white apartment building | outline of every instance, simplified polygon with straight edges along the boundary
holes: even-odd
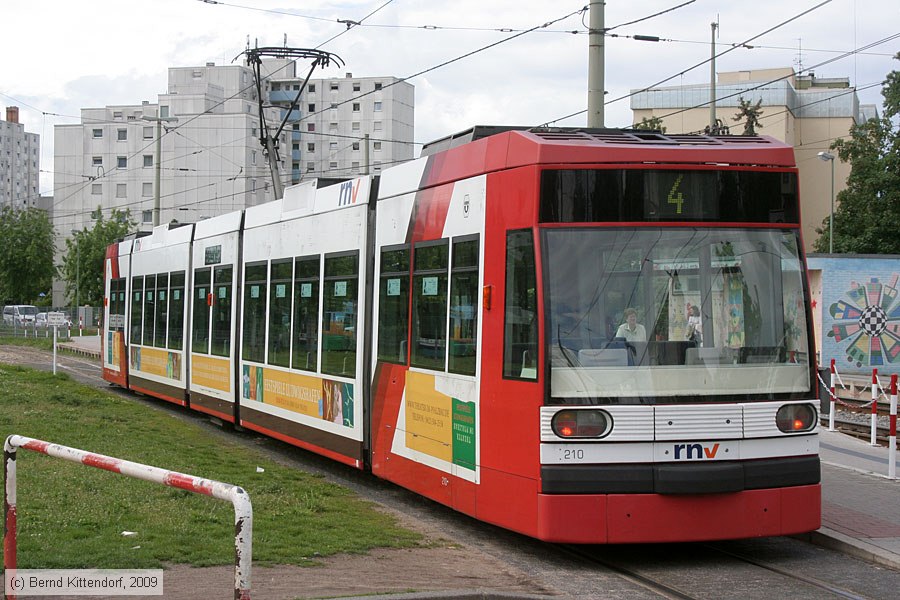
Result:
[[[8,206],[17,209],[39,207],[40,138],[38,134],[24,132],[24,124],[19,123],[19,107],[9,106],[6,110],[6,121],[0,120],[0,207]]]
[[[81,109],[81,123],[55,126],[53,222],[57,232],[57,264],[72,231],[91,227],[99,211],[108,219],[113,209],[128,209],[141,230],[151,230],[156,195],[157,133],[159,125],[159,222],[194,222],[275,199],[270,168],[262,147],[256,84],[252,68],[241,65],[218,66],[209,62],[204,66],[169,68],[167,93],[158,95],[157,102]],[[358,145],[364,133],[371,133],[371,172],[376,173],[382,166],[412,158],[413,124],[413,87],[406,83],[387,87],[398,79],[386,77],[341,80],[339,100],[326,80],[313,80],[303,96],[303,102],[277,140],[280,178],[285,187],[307,177],[347,177],[361,172],[364,152],[348,138],[355,133]],[[279,93],[303,80],[295,77],[294,63],[286,60],[263,61],[263,94],[273,94],[264,111],[270,134],[274,134],[291,102],[281,102]],[[348,103],[320,114],[307,113],[310,104],[337,103],[352,98],[354,85],[370,87],[373,92],[357,105]],[[54,282],[54,304],[63,304],[63,282]],[[330,147],[335,140],[341,145],[335,150]]]
[[[354,177],[364,173],[378,174],[383,168],[412,159],[414,154],[414,86],[395,77],[354,77],[351,72],[341,77],[310,79],[291,114],[285,129],[291,132],[289,152],[282,152],[282,157],[289,163],[292,184],[309,177]],[[265,63],[269,78],[268,98],[271,103],[286,110],[297,97],[304,78],[295,76],[294,63],[284,60],[273,60]]]

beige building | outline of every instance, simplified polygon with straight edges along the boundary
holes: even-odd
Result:
[[[791,67],[718,73],[716,88],[716,117],[736,135],[743,133],[745,123],[735,121],[741,97],[753,104],[762,99],[760,121],[761,127],[755,133],[771,136],[794,146],[800,182],[802,233],[805,248],[809,252],[818,236],[816,230],[830,213],[832,200],[832,168],[835,195],[844,188],[844,183],[850,172],[850,165],[843,163],[829,147],[836,139],[847,136],[852,125],[876,116],[874,105],[860,105],[855,88],[851,87],[848,78],[817,78],[813,73],[798,76]],[[643,118],[660,117],[667,133],[702,133],[710,123],[710,84],[656,88],[636,93],[630,98],[635,123],[640,123]],[[819,159],[821,151],[835,155],[834,161]]]

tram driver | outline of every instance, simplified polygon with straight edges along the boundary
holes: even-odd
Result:
[[[645,327],[641,324],[637,323],[637,311],[633,308],[629,307],[622,312],[626,323],[621,324],[617,330],[615,336],[617,338],[622,338],[627,342],[647,342],[647,337]]]

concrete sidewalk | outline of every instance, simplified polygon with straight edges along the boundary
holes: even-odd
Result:
[[[74,352],[78,354],[99,359],[101,350],[100,338],[99,335],[87,336],[80,336],[76,333],[73,333],[73,336],[64,342],[57,342],[57,349],[67,351]]]
[[[847,435],[822,429],[820,433],[820,454],[822,462],[822,507],[823,519],[822,528],[808,536],[810,541],[823,546],[836,549],[869,561],[900,570],[900,481],[888,479],[888,449],[880,446],[873,447],[869,443]]]

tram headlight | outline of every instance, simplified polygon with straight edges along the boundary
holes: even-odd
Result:
[[[815,418],[816,412],[814,408],[811,404],[793,404],[781,406],[776,414],[776,424],[779,430],[785,433],[805,432],[813,429],[815,425]]]
[[[613,422],[612,418],[606,411],[593,409],[582,409],[580,410],[563,410],[556,413],[553,417],[551,423],[551,428],[556,435],[563,438],[600,438],[608,435],[612,428]]]

